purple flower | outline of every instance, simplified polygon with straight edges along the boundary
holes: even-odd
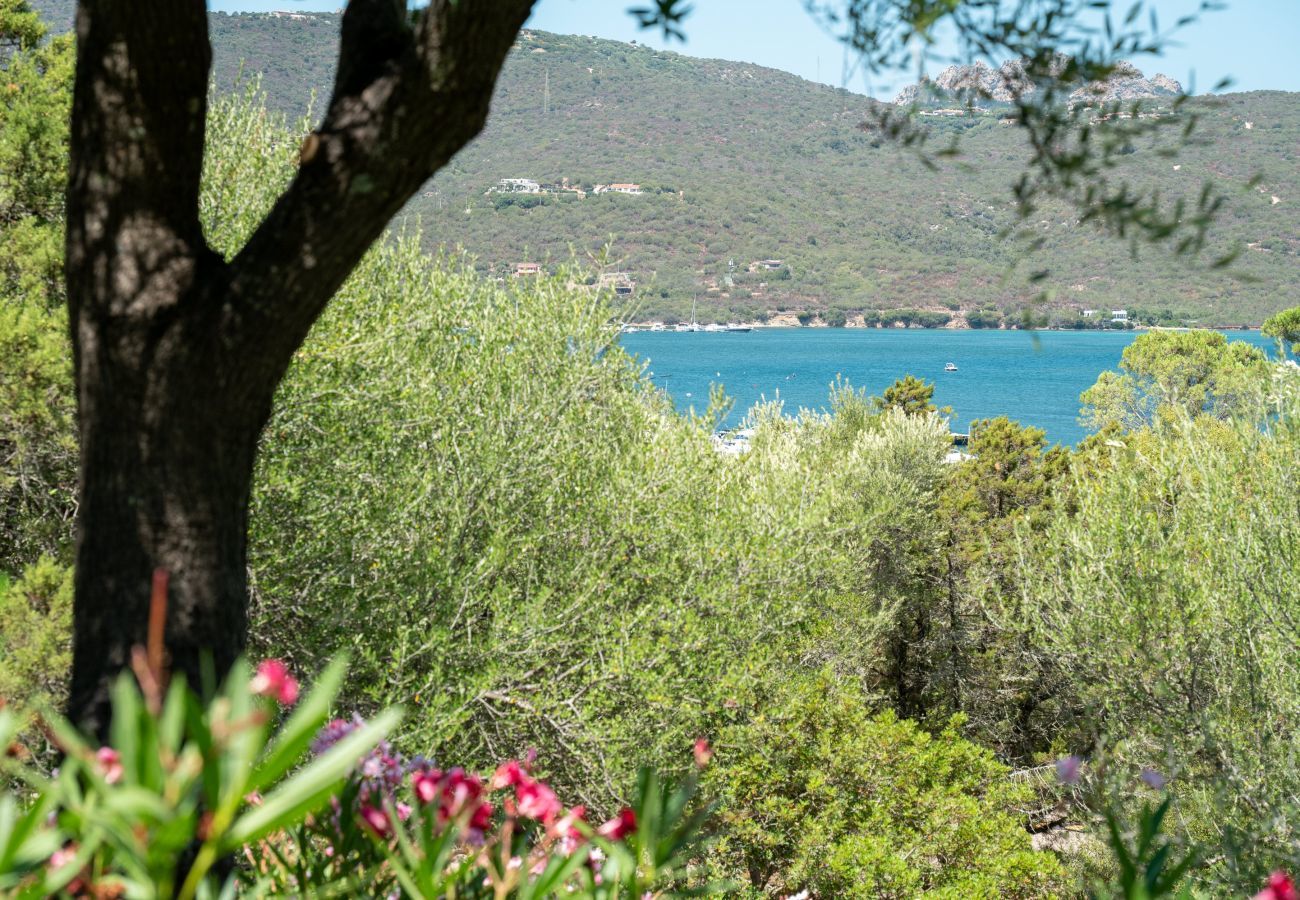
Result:
[[[321,755],[326,751],[364,723],[360,716],[355,715],[351,722],[341,719],[335,719],[323,726],[312,743],[310,748],[313,755]]]
[[[1144,768],[1139,778],[1154,791],[1160,791],[1164,789],[1168,780],[1163,774],[1152,768]]]
[[[1064,784],[1073,785],[1079,781],[1083,761],[1078,755],[1070,755],[1059,759],[1056,763],[1056,771],[1058,779]]]
[[[378,816],[390,803],[400,810],[404,805],[397,802],[397,792],[410,772],[427,770],[431,764],[424,757],[418,757],[410,763],[386,741],[382,741],[357,760],[351,779],[355,792],[351,813],[357,814],[363,823],[377,833],[381,833]],[[359,715],[354,715],[351,721],[340,719],[332,720],[320,730],[311,745],[312,752],[318,756],[326,752],[365,723]],[[340,828],[342,808],[339,798],[335,797],[332,802],[334,809],[332,822],[336,831]]]

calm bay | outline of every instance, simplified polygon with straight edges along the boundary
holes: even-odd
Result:
[[[1117,368],[1123,350],[1141,331],[1021,331],[913,329],[767,328],[744,333],[708,333],[640,332],[621,336],[622,345],[645,362],[655,384],[667,392],[680,409],[705,410],[711,384],[721,384],[736,403],[724,426],[736,426],[756,401],[780,399],[789,415],[801,408],[826,409],[830,384],[840,375],[855,387],[877,394],[906,373],[936,384],[934,403],[952,408],[952,430],[965,431],[972,420],[1003,415],[1045,430],[1049,441],[1074,445],[1086,435],[1078,423],[1079,394],[1093,384],[1102,371]],[[1268,349],[1274,344],[1257,331],[1233,331],[1226,336]],[[944,371],[949,361],[957,366],[956,372]]]

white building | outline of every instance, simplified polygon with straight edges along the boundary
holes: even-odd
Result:
[[[1116,323],[1124,323],[1128,321],[1128,314],[1125,309],[1111,310],[1111,322]]]
[[[494,190],[501,193],[517,193],[536,194],[541,193],[541,188],[539,183],[533,180],[525,178],[505,178],[498,181]]]

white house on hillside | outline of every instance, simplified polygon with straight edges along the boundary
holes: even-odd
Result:
[[[521,193],[534,194],[541,193],[541,188],[539,182],[525,178],[504,178],[499,180],[493,190],[502,193]]]

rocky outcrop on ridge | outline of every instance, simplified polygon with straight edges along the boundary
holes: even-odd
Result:
[[[1023,63],[1013,59],[995,69],[981,61],[968,65],[956,65],[946,68],[935,77],[904,88],[893,101],[899,105],[933,105],[973,103],[977,106],[1013,103],[1018,97],[1031,95],[1035,88],[1025,75]],[[1134,65],[1122,61],[1106,81],[1081,86],[1070,94],[1071,100],[1078,102],[1098,103],[1172,97],[1182,93],[1182,85],[1161,73],[1148,78]]]

